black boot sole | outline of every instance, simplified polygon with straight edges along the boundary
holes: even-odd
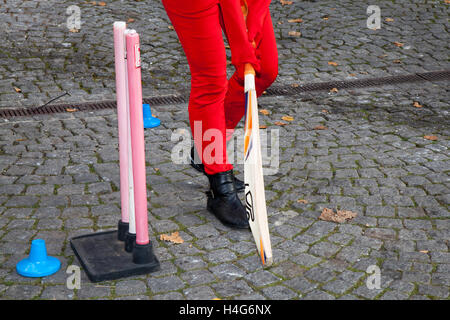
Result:
[[[207,203],[207,211],[211,213],[213,215],[224,225],[230,228],[237,229],[242,229],[242,230],[251,228],[250,227],[250,225],[248,223],[244,225],[238,225],[230,223],[219,218],[215,213],[211,207],[211,204],[210,204],[212,196],[210,191],[209,191],[207,192],[206,193],[208,198]]]

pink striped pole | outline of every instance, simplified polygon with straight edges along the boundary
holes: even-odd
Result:
[[[131,135],[132,159],[134,187],[135,215],[136,231],[136,245],[145,245],[149,244],[148,227],[147,199],[146,180],[145,155],[144,130],[143,125],[142,91],[141,76],[141,66],[140,53],[139,36],[134,30],[130,30],[126,35],[127,61],[128,90],[129,94],[130,117]]]

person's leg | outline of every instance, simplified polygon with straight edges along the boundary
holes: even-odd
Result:
[[[191,72],[191,90],[188,109],[191,129],[197,151],[201,157],[206,173],[211,174],[232,170],[232,165],[228,163],[226,151],[226,139],[224,101],[227,89],[226,60],[225,46],[223,40],[222,31],[219,21],[219,10],[218,5],[214,5],[197,13],[183,15],[173,12],[170,7],[166,6],[166,10],[185,52]]]
[[[257,50],[257,56],[260,58],[261,72],[256,76],[255,81],[257,96],[260,96],[275,80],[278,74],[278,54],[272,22],[269,12],[266,16],[262,32],[262,38]],[[225,100],[225,108],[226,128],[229,130],[234,129],[245,113],[244,79],[242,70],[236,70],[236,71],[228,82],[228,88]]]
[[[227,86],[226,63],[226,55],[219,18],[220,12],[218,4],[206,7],[196,11],[189,7],[190,12],[170,11],[171,8],[179,9],[185,5],[178,7],[178,2],[163,0],[166,11],[177,33],[186,55],[191,73],[191,91],[189,103],[189,119],[197,151],[203,158],[204,168],[210,184],[210,191],[208,191],[207,210],[214,214],[223,224],[235,228],[249,228],[245,209],[237,195],[232,169],[232,165],[227,162],[226,143],[226,133],[224,102]],[[208,142],[208,133],[212,133],[211,138],[212,142]],[[215,145],[215,149],[211,150],[211,143]],[[204,4],[199,1],[196,5]]]

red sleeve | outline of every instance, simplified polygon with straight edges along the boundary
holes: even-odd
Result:
[[[248,11],[247,20],[246,22],[248,30],[248,37],[250,42],[254,41],[258,44],[260,38],[260,34],[266,15],[269,11],[269,8],[271,0],[247,0]]]
[[[256,58],[255,51],[251,44],[248,37],[246,25],[240,4],[240,0],[219,0],[223,17],[223,20],[232,55],[232,64],[237,68],[242,66],[246,63],[251,63],[256,71],[259,72],[260,68],[258,59]]]

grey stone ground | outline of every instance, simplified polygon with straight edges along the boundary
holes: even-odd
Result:
[[[158,106],[152,109],[162,121],[162,126],[145,132],[151,238],[162,267],[158,273],[92,285],[83,272],[81,290],[66,289],[67,265],[78,264],[68,240],[76,235],[115,228],[120,212],[116,114],[113,110],[68,113],[0,120],[0,299],[229,299],[448,299],[450,285],[449,220],[449,104],[448,81],[443,81],[317,93],[293,97],[261,97],[260,103],[270,114],[259,118],[269,131],[280,129],[280,166],[277,174],[265,177],[269,219],[275,263],[273,267],[263,270],[259,262],[250,232],[232,230],[223,226],[205,210],[206,178],[187,165],[173,163],[171,134],[177,128],[188,128],[186,105]],[[83,24],[79,33],[70,33],[66,27],[66,10],[71,1],[5,1],[0,2],[0,25],[7,33],[0,45],[0,107],[38,106],[67,89],[73,95],[64,101],[75,102],[114,99],[114,82],[111,28],[113,21],[130,18],[142,37],[144,96],[189,92],[188,68],[177,39],[159,2],[108,1],[105,6],[80,3]],[[340,79],[381,76],[448,69],[448,6],[442,1],[378,1],[382,16],[382,28],[376,31],[366,28],[367,4],[353,1],[305,1],[283,6],[273,0],[272,9],[279,47],[280,75],[276,83],[284,85]],[[49,253],[63,261],[62,269],[55,275],[41,279],[24,278],[16,274],[14,265],[28,254],[31,239],[45,238]],[[354,220],[341,224],[317,220],[323,207],[351,210],[359,214]],[[377,265],[381,271],[381,289],[367,289],[367,267]],[[159,234],[179,231],[185,243],[171,244],[159,241]],[[286,114],[295,120],[282,127],[273,124]],[[302,31],[302,37],[289,37],[289,31]],[[289,23],[288,19],[303,18],[303,23]],[[436,142],[424,139],[425,135],[437,136]],[[326,126],[327,130],[313,130],[318,125]],[[242,166],[238,164],[236,168],[242,178]],[[424,107],[413,107],[416,100]],[[393,42],[404,43],[398,48]]]

